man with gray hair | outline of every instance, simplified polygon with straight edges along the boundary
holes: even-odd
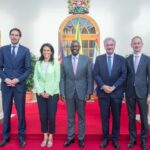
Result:
[[[126,71],[125,60],[126,59],[121,56],[114,53],[116,42],[113,38],[109,37],[104,40],[104,45],[106,52],[106,54],[101,55],[96,58],[96,60],[94,68],[94,78],[97,84],[97,93],[99,101],[99,105],[101,114],[102,128],[102,142],[100,146],[101,148],[105,148],[108,144],[110,138],[109,135],[109,123],[110,113],[112,110],[112,119],[113,117],[112,129],[111,138],[115,149],[120,149],[120,146],[118,142],[118,138],[120,133],[120,117],[122,102],[123,96],[124,86],[123,86],[126,79]]]

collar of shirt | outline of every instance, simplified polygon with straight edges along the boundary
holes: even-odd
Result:
[[[138,61],[139,61],[142,55],[142,53],[138,53],[140,54],[133,54],[133,60],[135,63],[135,57],[139,56],[138,57]]]
[[[19,42],[18,44],[13,45],[15,44],[11,44],[11,48],[13,48],[14,45],[16,49],[17,47],[17,50],[19,46]]]
[[[79,54],[75,56],[72,55],[72,61],[75,57],[77,61],[79,58]]]
[[[17,54],[19,46],[19,43],[15,45],[11,44],[11,54],[12,52],[13,46],[15,46],[15,56]]]
[[[111,59],[115,58],[114,57],[114,53],[110,55],[106,53],[107,58],[109,56],[111,56]]]
[[[134,57],[139,56],[137,57],[141,57],[142,53],[137,53],[139,54],[133,54]]]
[[[111,65],[113,66],[114,54],[114,53],[110,55],[108,55],[106,52],[107,60],[108,63],[108,56],[112,56],[111,57]]]

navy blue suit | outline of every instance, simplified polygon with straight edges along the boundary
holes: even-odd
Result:
[[[1,91],[2,89],[2,97],[4,116],[3,136],[3,140],[4,138],[6,140],[10,138],[10,118],[12,107],[13,99],[14,99],[17,112],[18,116],[18,136],[20,140],[24,140],[25,132],[26,128],[25,117],[25,100],[26,84],[26,80],[29,75],[31,71],[31,61],[30,56],[29,49],[21,45],[19,45],[17,55],[16,53],[15,59],[12,58],[11,49],[11,45],[7,45],[5,46],[0,48],[0,77],[2,80]],[[19,83],[14,87],[10,87],[3,81],[7,78],[12,79],[16,78],[19,79]]]
[[[124,84],[126,77],[126,72],[125,60],[122,56],[115,54],[114,55],[112,70],[111,73],[111,77],[109,74],[107,64],[107,55],[105,54],[97,57],[96,60],[94,67],[94,78],[97,84],[97,94],[99,98],[99,103],[101,114],[102,127],[103,137],[102,135],[103,140],[109,140],[109,126],[110,108],[111,108],[113,119],[112,136],[112,140],[115,141],[113,142],[118,141],[118,137],[120,132],[120,117],[121,107],[124,89]],[[105,92],[102,88],[103,85],[114,86],[115,86],[115,90],[111,93],[109,94],[105,93]]]

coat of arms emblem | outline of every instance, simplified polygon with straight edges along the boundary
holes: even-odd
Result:
[[[68,5],[69,3],[68,9],[69,7],[69,13],[72,14],[84,14],[89,13],[89,4],[90,0],[68,0]]]

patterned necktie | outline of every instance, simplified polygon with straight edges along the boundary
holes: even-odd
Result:
[[[16,46],[14,44],[12,47],[12,54],[11,52],[12,58],[15,58],[15,50]]]
[[[77,64],[77,60],[75,59],[77,59],[75,55],[73,58],[73,63],[72,61],[74,75],[76,75]]]
[[[136,74],[138,68],[139,62],[139,56],[134,56],[134,70]]]
[[[109,76],[111,76],[112,66],[111,60],[112,62],[111,58],[113,58],[111,56],[107,56],[107,64],[108,68]]]

